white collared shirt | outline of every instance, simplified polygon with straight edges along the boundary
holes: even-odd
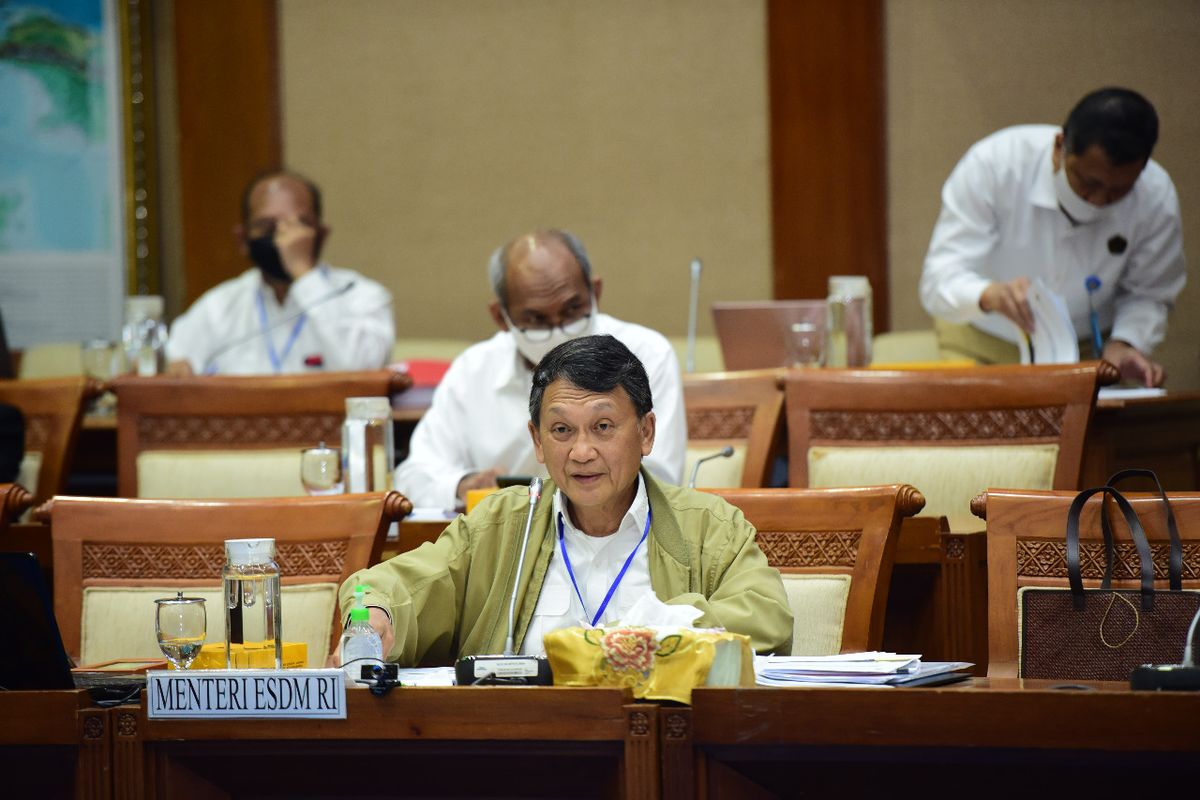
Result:
[[[1150,159],[1130,193],[1109,207],[1103,220],[1074,226],[1058,206],[1051,155],[1058,126],[1028,125],[1003,129],[973,145],[943,185],[942,208],[931,239],[920,284],[921,302],[930,315],[953,322],[966,323],[1009,341],[1016,341],[1017,327],[998,313],[985,314],[977,304],[989,282],[1039,276],[1049,289],[1064,297],[1078,338],[1091,338],[1089,297],[1084,282],[1093,274],[1103,282],[1095,298],[1102,331],[1111,329],[1110,338],[1125,341],[1147,354],[1165,337],[1168,312],[1186,281],[1179,206],[1174,185],[1163,168]]]
[[[412,434],[408,458],[395,469],[394,486],[420,508],[453,509],[457,503],[456,488],[466,474],[500,465],[514,475],[547,476],[544,467],[538,463],[528,429],[528,404],[533,374],[517,350],[512,334],[504,330],[467,349],[455,359],[434,392],[431,404]],[[669,342],[658,332],[599,313],[596,317],[594,333],[614,335],[641,360],[649,380],[656,419],[656,437],[651,454],[644,459],[645,466],[660,479],[678,486],[682,479],[687,436],[679,363]]]
[[[277,373],[270,348],[280,360],[280,373],[378,369],[389,362],[395,338],[391,295],[382,285],[351,270],[339,269],[322,263],[292,283],[282,304],[256,267],[205,292],[171,326],[166,350],[169,361],[188,360],[196,374],[261,375]],[[320,363],[314,367],[305,361]]]
[[[651,591],[648,554],[649,539],[640,543],[650,511],[644,482],[639,475],[636,495],[617,530],[606,536],[591,536],[575,528],[567,511],[562,489],[555,491],[553,510],[555,549],[527,632],[521,647],[523,654],[544,654],[543,636],[547,633],[565,627],[589,625],[633,549],[637,548],[629,567],[597,623],[601,625],[616,622],[647,592]],[[558,536],[558,519],[562,521],[563,536],[573,572],[586,608],[581,604],[563,558]]]

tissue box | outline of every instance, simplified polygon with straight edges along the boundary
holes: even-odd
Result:
[[[544,642],[556,685],[630,687],[637,699],[664,700],[690,703],[691,691],[696,686],[754,686],[753,653],[748,636],[721,631],[686,628],[666,628],[622,626],[610,628],[565,628],[546,634]]]
[[[274,669],[274,646],[246,645],[234,643],[232,649],[231,667],[235,669]],[[225,647],[223,643],[205,643],[190,669],[226,669]],[[303,668],[307,666],[307,644],[303,642],[283,642],[282,647],[282,666],[286,669]]]

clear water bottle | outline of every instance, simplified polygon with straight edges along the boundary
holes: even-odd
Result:
[[[386,397],[352,397],[345,400],[346,415],[342,435],[342,473],[346,493],[380,492],[391,489],[394,460],[394,442],[390,400]]]
[[[864,367],[870,364],[873,333],[872,312],[872,293],[869,281],[865,276],[830,276],[828,283],[827,312],[827,365],[833,367]]]
[[[369,609],[364,607],[355,607],[350,610],[350,623],[343,633],[340,642],[341,663],[346,676],[346,686],[349,688],[365,686],[355,681],[361,680],[362,666],[383,665],[383,652],[381,637],[369,623]]]
[[[152,376],[165,372],[166,364],[165,351],[168,331],[163,319],[163,300],[161,296],[140,295],[126,297],[124,324],[122,330],[122,346],[126,371],[142,376]]]
[[[275,559],[275,540],[268,538],[229,540],[225,541],[226,561],[223,571],[225,622],[226,668],[231,667],[233,645],[238,644],[248,647],[273,648],[275,669],[282,669],[281,611],[280,594],[280,571]]]

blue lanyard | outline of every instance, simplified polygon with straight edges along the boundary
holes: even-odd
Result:
[[[637,551],[647,537],[651,522],[651,511],[648,505],[647,512],[647,518],[642,536],[630,553],[620,571],[606,593],[602,603],[591,621],[593,628],[597,624],[630,566]],[[561,551],[565,565],[586,617],[587,613],[586,603],[583,599],[566,549],[564,534],[564,524],[561,510],[558,515],[558,537]]]
[[[267,319],[265,305],[261,290],[256,295],[260,325],[265,343],[267,353],[275,373],[281,373],[283,368],[283,361],[287,358],[297,339],[306,321],[306,314],[301,314],[292,329],[281,354],[277,352],[270,334],[270,329]]]

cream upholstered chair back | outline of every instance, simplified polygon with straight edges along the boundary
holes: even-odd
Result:
[[[25,423],[25,453],[17,481],[32,493],[37,503],[63,490],[70,467],[79,428],[88,400],[100,391],[100,383],[81,377],[19,380],[0,380],[0,401],[21,409]]]
[[[122,497],[172,498],[301,496],[304,492],[299,476],[300,450],[320,443],[339,446],[347,396],[394,396],[412,385],[407,373],[380,370],[280,376],[165,378],[120,377],[112,385],[118,399],[118,492]]]
[[[1072,491],[1024,491],[991,489],[972,500],[972,512],[986,521],[988,592],[988,676],[993,677],[1016,677],[1020,661],[1019,592],[1024,587],[1068,587],[1065,540],[1067,513],[1078,492]],[[1196,492],[1167,493],[1183,547],[1182,589],[1200,591],[1200,493]],[[1157,493],[1127,492],[1122,489],[1142,524],[1153,556],[1156,590],[1167,590],[1169,538],[1161,497]],[[1097,588],[1105,570],[1104,546],[1099,517],[1103,497],[1094,496],[1085,503],[1079,519],[1081,571],[1085,588]],[[1140,563],[1134,543],[1129,539],[1120,512],[1110,505],[1110,519],[1114,519],[1115,551],[1112,588],[1136,590],[1140,585]]]
[[[1117,379],[1116,368],[1104,361],[1075,364],[904,370],[792,370],[785,378],[789,472],[789,485],[801,487],[853,486],[903,482],[916,486],[927,499],[923,515],[947,517],[952,532],[978,531],[982,526],[970,514],[970,499],[989,487],[1075,489],[1079,479],[1084,441],[1098,388]]]
[[[223,641],[223,608],[219,596],[226,538],[274,538],[281,572],[283,639],[306,642],[309,666],[323,666],[341,626],[337,617],[337,589],[351,574],[379,560],[388,526],[411,511],[411,503],[397,492],[370,494],[212,501],[57,497],[37,510],[37,516],[50,524],[53,552],[55,610],[67,650],[87,664],[114,658],[157,656],[153,600],[181,589],[207,597],[208,641]]]
[[[684,482],[689,482],[698,460],[718,452],[727,446],[733,447],[733,456],[726,458],[715,458],[700,465],[696,483],[697,487],[763,487],[768,485],[773,460],[782,452],[782,428],[783,391],[778,370],[741,371],[685,375],[683,379],[684,402],[688,428],[688,443],[685,464]]]
[[[917,513],[925,503],[920,493],[910,485],[822,489],[707,489],[740,509],[757,531],[757,543],[771,564],[781,571],[794,617],[793,655],[825,655],[881,649],[885,614],[897,539],[902,520]]]

